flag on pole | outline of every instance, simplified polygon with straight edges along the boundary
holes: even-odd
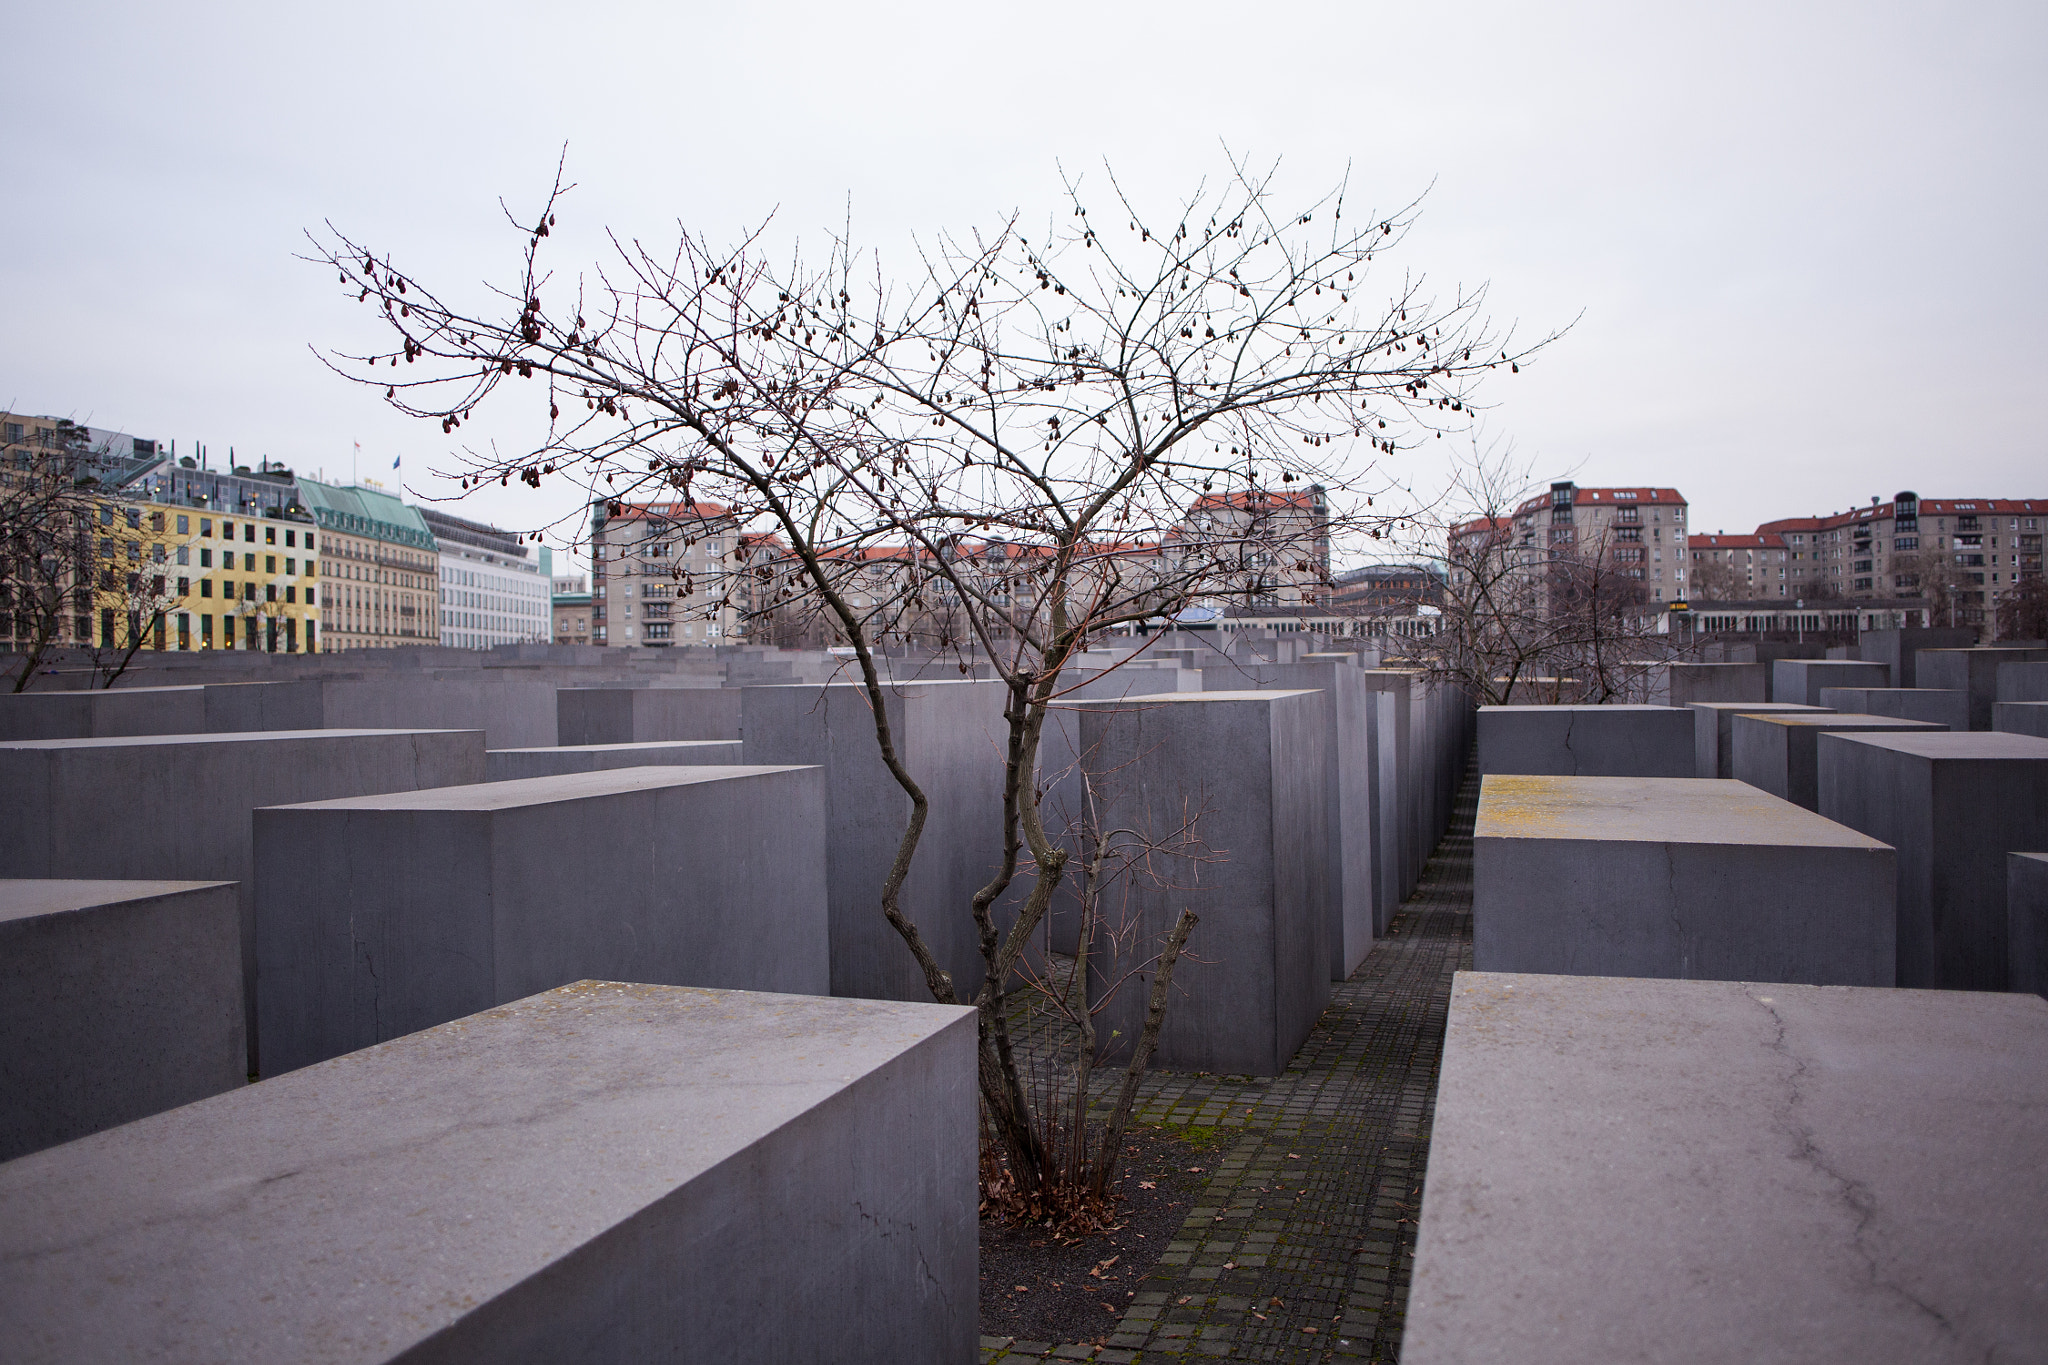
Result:
[[[394,459],[392,468],[395,470],[399,468],[402,460],[402,455]]]

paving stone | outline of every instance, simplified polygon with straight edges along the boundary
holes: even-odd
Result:
[[[1209,1179],[1176,1238],[1137,1293],[1098,1359],[1145,1363],[1227,1358],[1250,1361],[1397,1360],[1399,1353],[1452,975],[1471,964],[1472,831],[1477,795],[1476,770],[1468,769],[1449,828],[1408,901],[1350,980],[1333,987],[1332,1001],[1284,1073],[1266,1079],[1177,1072],[1149,1072],[1139,1093],[1136,1122],[1199,1129],[1217,1144],[1201,1162]],[[1017,1359],[1028,1344],[1015,1342],[1004,1359]]]

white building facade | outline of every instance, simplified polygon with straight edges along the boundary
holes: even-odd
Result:
[[[552,556],[548,548],[523,542],[516,534],[426,508],[419,509],[439,545],[441,644],[455,648],[487,649],[498,645],[549,641],[552,637]]]

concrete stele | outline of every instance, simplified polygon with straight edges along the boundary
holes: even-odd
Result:
[[[1822,705],[1838,713],[1886,716],[1937,723],[1957,732],[1968,730],[1968,698],[1963,692],[1929,688],[1866,688],[1824,687],[1821,692]]]
[[[829,987],[823,774],[816,768],[699,766],[625,768],[276,807],[255,811],[261,1073],[268,1077],[591,976],[670,985],[825,994]]]
[[[1883,843],[1731,780],[1490,776],[1483,779],[1474,835],[1473,963],[1480,970],[1695,979],[1746,979],[1841,985],[1890,985],[1895,975],[1894,855]]]
[[[1919,686],[1966,691],[1969,696],[1970,729],[1980,731],[1992,729],[1993,707],[1998,697],[1998,678],[2000,665],[2048,661],[2048,650],[2034,648],[1978,647],[1963,649],[1922,649],[1917,656],[1917,677]]]
[[[544,747],[487,751],[485,780],[492,782],[643,766],[737,765],[743,763],[743,745],[737,740],[677,741]]]
[[[2048,702],[1999,702],[1993,705],[1993,727],[1995,731],[2048,738]]]
[[[584,981],[0,1166],[0,1310],[11,1362],[144,1360],[380,1362],[912,1359],[970,1364],[976,1345],[976,1029],[969,1009]]]
[[[182,881],[0,880],[0,1162],[241,1086],[247,1074],[239,917],[233,883]]]
[[[1735,716],[1749,714],[1794,713],[1825,714],[1830,709],[1791,703],[1744,703],[1694,702],[1696,776],[1703,778],[1733,778],[1732,723]]]
[[[2014,852],[2008,855],[2007,907],[2009,956],[2008,983],[2009,990],[2048,996],[2048,853]]]
[[[1889,667],[1881,663],[1837,660],[1779,659],[1772,664],[1772,700],[1818,706],[1824,704],[1819,693],[1824,687],[1888,688],[1892,685]]]
[[[1168,841],[1194,810],[1203,812],[1194,832],[1204,846],[1228,853],[1207,863],[1171,853],[1151,855],[1148,875],[1133,876],[1126,902],[1134,920],[1116,958],[1099,942],[1092,967],[1123,982],[1103,1006],[1097,1023],[1106,1058],[1122,1058],[1142,1027],[1152,975],[1137,968],[1154,954],[1184,907],[1201,917],[1178,967],[1154,1062],[1155,1066],[1273,1076],[1285,1068],[1329,998],[1328,801],[1329,720],[1319,692],[1274,690],[1162,694],[1080,705],[1083,762],[1095,776],[1100,825]],[[1099,999],[1106,980],[1093,978],[1090,999]]]
[[[245,1020],[254,1071],[257,1047],[255,918],[251,811],[259,806],[481,782],[484,768],[484,733],[477,731],[315,729],[299,731],[144,736],[0,744],[0,876],[43,878],[234,880],[241,914]]]
[[[1823,734],[1819,744],[1820,814],[1884,841],[1898,850],[1898,985],[1953,990],[2001,991],[2007,988],[2007,853],[2048,847],[2048,738],[1990,732],[1911,735]]]
[[[1937,723],[1889,717],[1833,713],[1813,714],[1765,714],[1739,714],[1732,720],[1731,753],[1734,778],[1808,810],[1819,810],[1818,738],[1821,733],[1939,733],[1946,729]]]
[[[1578,1365],[1592,1361],[1762,1361],[1934,1365],[2040,1359],[2048,1334],[2048,1261],[2041,1253],[2048,1189],[2048,1003],[2034,997],[1458,972],[1454,982],[1401,1357],[1405,1365]]]
[[[1482,706],[1477,710],[1480,774],[1684,778],[1696,773],[1694,716],[1690,709],[1642,705],[1589,705],[1581,706]]]

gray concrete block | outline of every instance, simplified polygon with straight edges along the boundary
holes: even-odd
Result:
[[[260,1071],[266,1078],[587,977],[661,984],[823,995],[829,988],[822,773],[815,768],[637,767],[259,809],[255,813]]]
[[[1133,934],[1116,963],[1099,944],[1094,966],[1119,978],[1155,953],[1184,906],[1202,917],[1188,945],[1199,961],[1180,961],[1154,1064],[1168,1068],[1273,1075],[1284,1069],[1330,997],[1327,823],[1329,736],[1326,703],[1310,691],[1241,691],[1168,694],[1116,703],[1080,703],[1084,760],[1096,785],[1100,826],[1164,840],[1198,810],[1197,836],[1221,857],[1209,863],[1171,854],[1150,859],[1151,878],[1134,876],[1112,914],[1128,913]],[[1104,1003],[1097,1022],[1107,1059],[1121,1059],[1141,1031],[1152,974],[1145,969],[1129,976],[1105,1002],[1105,979],[1090,980],[1091,998]]]
[[[931,998],[915,959],[881,912],[881,894],[912,806],[882,760],[865,689],[853,684],[738,688],[746,756],[754,764],[812,764],[825,768],[832,993],[863,998],[913,1000]],[[997,681],[893,683],[886,688],[889,723],[899,757],[929,800],[927,821],[899,902],[963,997],[972,998],[986,974],[972,913],[972,897],[1000,867],[1002,856],[1002,758],[1007,733],[1002,713],[1006,688]]]
[[[271,684],[208,688],[206,730],[221,733],[274,729],[473,729],[482,731],[489,748],[539,747],[556,741],[555,672],[509,668],[467,668],[421,671],[389,666],[344,677],[315,677]],[[313,656],[322,666],[327,656]]]
[[[740,689],[704,688],[616,688],[562,688],[556,693],[557,721],[556,742],[562,747],[690,740],[737,740],[740,734]]]
[[[2048,702],[2048,662],[2010,662],[2001,664],[1996,668],[1995,701],[2000,703],[2023,702]]]
[[[743,746],[737,739],[724,741],[683,741],[546,747],[486,751],[486,780],[491,782],[642,766],[668,766],[735,765],[743,762]]]
[[[1321,696],[1332,739],[1327,775],[1330,787],[1324,809],[1329,822],[1326,845],[1331,862],[1326,874],[1331,914],[1330,936],[1332,981],[1344,981],[1362,963],[1374,940],[1381,911],[1376,910],[1376,826],[1373,784],[1377,741],[1374,699],[1380,694],[1367,688],[1362,670],[1346,655],[1305,655],[1299,663],[1203,670],[1207,682],[1222,682],[1226,675],[1238,686],[1224,690],[1311,690]]]
[[[1696,776],[1703,778],[1733,778],[1732,728],[1734,716],[1745,714],[1799,713],[1822,714],[1830,709],[1787,703],[1694,703],[1689,708],[1694,712]]]
[[[1762,703],[1768,701],[1769,683],[1767,666],[1759,663],[1670,663],[1651,666],[1648,679],[1649,700],[1655,704],[1682,708],[1701,703]]]
[[[1944,731],[1937,723],[1884,716],[1850,715],[1835,713],[1807,714],[1739,714],[1732,719],[1731,756],[1734,779],[1809,810],[1819,811],[1818,735],[1830,732],[1916,733]]]
[[[0,1310],[12,1362],[141,1360],[418,1362],[530,1361],[925,1360],[971,1365],[977,1348],[975,1016],[964,1008],[582,982],[0,1166]]]
[[[0,877],[235,881],[240,910],[246,1023],[253,1071],[257,1044],[255,923],[251,811],[258,806],[482,782],[484,736],[478,731],[322,730],[0,743]]]
[[[1395,881],[1390,899],[1395,908],[1413,890],[1427,856],[1425,817],[1420,797],[1427,739],[1415,733],[1413,695],[1418,679],[1414,674],[1397,668],[1364,669],[1368,689],[1385,694],[1381,727],[1383,788],[1380,804],[1384,823],[1391,823],[1391,836],[1383,842],[1395,855],[1387,861]],[[1387,924],[1383,920],[1376,927],[1383,932]],[[1391,781],[1384,781],[1390,769]]]
[[[1771,700],[1817,706],[1824,705],[1820,693],[1824,687],[1888,688],[1892,686],[1890,671],[1885,665],[1873,662],[1797,659],[1780,659],[1772,664],[1772,689]]]
[[[1510,774],[1576,776],[1657,777],[1692,777],[1696,770],[1696,723],[1691,709],[1641,705],[1482,707],[1478,709],[1479,762],[1481,775]]]
[[[1917,658],[1918,681],[1920,686],[1966,691],[1969,695],[1970,730],[1981,731],[1992,729],[1993,704],[1998,700],[1998,671],[2001,665],[2048,661],[2048,650],[2023,648],[1980,647],[1963,649],[1922,649]]]
[[[1993,709],[1993,730],[2048,738],[2048,702],[1997,702]]]
[[[1966,628],[1916,628],[1861,631],[1858,638],[1859,655],[1863,661],[1884,663],[1891,668],[1892,686],[1899,688],[1918,688],[1925,685],[1917,679],[1917,652],[1923,649],[1940,648],[1968,648],[1976,642],[1975,629]]]
[[[1955,731],[1968,730],[1968,698],[1964,692],[1941,689],[1828,687],[1821,690],[1822,705],[1839,713],[1886,716],[1937,723]]]
[[[205,730],[203,690],[197,686],[162,686],[109,690],[103,689],[57,692],[0,693],[0,740],[65,739],[196,732]]]
[[[246,1075],[240,936],[234,886],[221,882],[0,880],[0,1162],[244,1085]]]
[[[1820,814],[1888,843],[1898,851],[1898,985],[1953,990],[2004,990],[2007,982],[2006,859],[2008,852],[2048,847],[2048,740],[2022,735],[1972,732],[1911,735],[1841,734],[1820,737]]]
[[[2007,856],[2008,990],[2048,996],[2048,853],[2014,852]]]
[[[1870,989],[1458,973],[1454,981],[1401,1356],[1404,1365],[1575,1365],[1595,1361],[1749,1361],[1924,1365],[2041,1358],[2048,1327],[2040,1241],[2048,1213],[2048,1004],[2036,998]]]
[[[1473,963],[1477,970],[1889,986],[1895,977],[1894,855],[1885,844],[1736,782],[1726,780],[1489,776],[1483,779],[1474,843]]]

